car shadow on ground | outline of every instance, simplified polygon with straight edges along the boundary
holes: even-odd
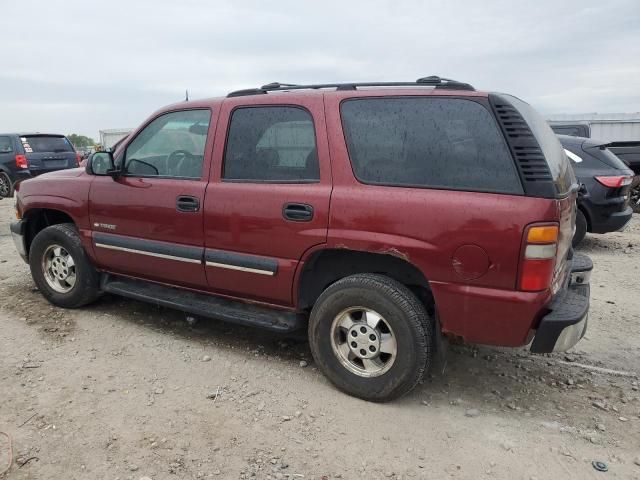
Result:
[[[634,247],[627,242],[618,237],[614,234],[607,234],[603,235],[597,234],[587,234],[575,251],[585,254],[600,253],[606,254],[607,253],[612,253],[619,250],[623,250]]]
[[[626,402],[626,395],[631,395],[631,378],[603,377],[581,368],[575,368],[572,362],[586,363],[580,353],[564,354],[532,355],[525,348],[515,349],[458,344],[449,346],[443,374],[441,364],[436,364],[420,385],[410,394],[393,404],[401,406],[420,405],[433,408],[446,408],[460,415],[495,414],[531,417],[550,428],[576,433],[590,441],[599,433],[594,430],[594,415],[618,415],[609,406]],[[208,347],[232,351],[236,354],[269,360],[280,359],[274,368],[282,368],[282,361],[298,368],[302,360],[310,366],[304,370],[310,381],[326,383],[326,388],[333,388],[315,368],[304,332],[288,335],[235,325],[211,319],[202,319],[190,324],[182,312],[109,295],[105,295],[95,303],[80,310],[71,311],[51,307],[35,288],[20,284],[3,287],[4,293],[21,298],[20,304],[8,307],[19,317],[26,311],[39,312],[23,318],[27,324],[37,328],[42,335],[63,342],[74,335],[77,311],[114,324],[125,322],[175,338],[181,338],[203,348],[197,350],[204,353]],[[604,407],[597,410],[593,408],[593,402],[600,402]]]
[[[531,355],[526,348],[514,349],[458,344],[449,346],[444,364],[436,362],[430,373],[412,393],[397,402],[402,405],[417,404],[435,408],[459,408],[459,414],[495,413],[536,418],[552,428],[581,432],[590,439],[595,434],[593,421],[592,402],[596,399],[612,403],[619,402],[630,379],[600,378],[589,371],[574,367],[573,363],[586,361],[580,353],[565,354]],[[200,319],[190,326],[182,312],[106,295],[99,303],[91,307],[95,312],[113,316],[115,320],[132,322],[163,333],[178,336],[198,344],[228,349],[248,355],[291,362],[292,366],[298,366],[300,361],[308,362],[310,375],[321,375],[315,369],[304,331],[293,335],[285,335],[226,323],[210,319]],[[587,420],[576,418],[575,413],[585,411],[590,416]],[[612,384],[620,388],[611,389]]]

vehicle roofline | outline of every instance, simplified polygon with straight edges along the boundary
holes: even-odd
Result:
[[[417,86],[415,87],[360,87],[356,90],[343,91],[324,89],[290,90],[269,91],[269,93],[231,97],[223,96],[184,101],[169,104],[157,110],[154,114],[176,110],[218,107],[223,101],[236,101],[247,104],[261,104],[260,99],[266,96],[284,96],[288,102],[294,102],[298,99],[321,96],[334,96],[345,98],[372,97],[371,92],[379,92],[386,96],[436,96],[477,97],[488,97],[489,91],[470,91],[457,89],[435,88],[431,86]]]
[[[42,136],[51,136],[66,137],[67,135],[59,133],[37,132],[12,132],[8,133],[0,133],[0,135],[5,136],[37,136],[35,135]]]

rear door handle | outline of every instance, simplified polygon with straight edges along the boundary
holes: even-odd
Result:
[[[177,196],[176,206],[177,210],[183,212],[195,212],[199,211],[200,207],[200,201],[197,197],[189,196]]]
[[[311,205],[298,203],[286,203],[283,207],[283,218],[286,220],[300,222],[307,222],[312,220],[313,218],[314,209]]]

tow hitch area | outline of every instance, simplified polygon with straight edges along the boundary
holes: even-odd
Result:
[[[556,295],[549,307],[551,311],[542,318],[531,346],[531,353],[545,353],[565,351],[574,346],[586,333],[588,317],[590,289],[589,281],[593,265],[591,260],[588,256],[581,254],[574,254],[571,264],[570,277],[567,287]]]

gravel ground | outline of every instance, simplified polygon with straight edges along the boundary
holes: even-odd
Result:
[[[587,237],[582,248],[594,261],[591,316],[588,334],[571,353],[532,357],[527,351],[460,345],[451,347],[445,373],[435,372],[409,396],[390,404],[373,404],[351,398],[335,390],[315,368],[304,338],[287,338],[211,321],[189,326],[181,313],[110,296],[78,311],[52,308],[35,289],[28,270],[16,254],[7,227],[13,215],[11,198],[0,201],[0,427],[13,438],[14,461],[8,479],[260,479],[444,478],[471,479],[640,478],[640,395],[637,375],[640,370],[640,301],[639,288],[640,218],[636,217],[626,232]],[[0,472],[8,457],[7,441],[0,435]],[[592,465],[594,459],[608,463],[608,473],[597,472]]]

